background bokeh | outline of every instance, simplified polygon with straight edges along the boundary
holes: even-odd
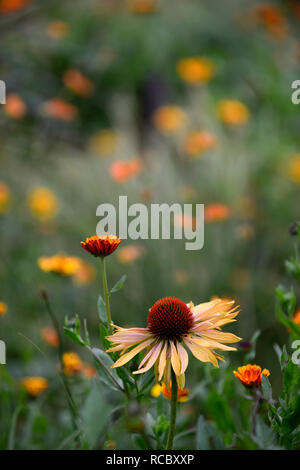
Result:
[[[114,322],[123,326],[145,326],[148,310],[157,299],[169,295],[200,303],[216,295],[237,300],[242,310],[233,330],[247,341],[260,329],[255,361],[273,371],[269,379],[277,391],[281,386],[273,345],[285,343],[287,333],[274,316],[274,290],[279,282],[285,283],[284,260],[293,250],[287,227],[299,216],[300,154],[300,107],[291,103],[291,83],[299,77],[300,46],[299,37],[300,8],[298,2],[280,2],[196,0],[155,0],[15,1],[0,0],[0,79],[6,82],[8,103],[0,106],[0,212],[1,234],[0,257],[0,298],[7,306],[7,314],[0,318],[0,337],[7,343],[7,369],[14,384],[27,375],[53,377],[56,360],[55,350],[43,341],[40,331],[50,324],[40,293],[44,289],[60,322],[76,313],[86,321],[95,345],[99,340],[96,302],[101,288],[100,263],[81,249],[80,241],[96,232],[96,207],[105,201],[117,205],[119,195],[128,195],[128,203],[204,203],[206,207],[205,244],[201,251],[185,251],[183,240],[125,240],[108,260],[108,279],[111,286],[124,274],[128,274],[125,286],[111,301]],[[63,253],[80,258],[82,265],[76,275],[60,276],[39,269],[38,258]],[[199,383],[202,375],[199,365],[193,363],[187,386]],[[47,405],[54,418],[58,398],[50,395]],[[231,354],[231,370],[242,358],[238,354]],[[74,384],[79,395],[88,384]],[[66,350],[77,349],[66,339]],[[56,441],[54,428],[48,446]],[[86,361],[92,362],[82,351],[77,350]],[[192,220],[174,222],[192,224]]]

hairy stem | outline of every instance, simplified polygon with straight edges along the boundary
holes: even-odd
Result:
[[[106,264],[105,257],[101,257],[102,270],[103,288],[105,300],[107,318],[109,331],[110,335],[112,334],[112,322],[110,308],[109,298],[110,294],[108,290],[107,281],[106,268]]]
[[[257,389],[255,392],[255,399],[253,411],[252,418],[252,432],[254,436],[256,433],[256,420],[259,404],[260,404],[261,396],[260,392]]]
[[[172,450],[173,446],[173,442],[175,434],[176,419],[177,407],[177,401],[178,387],[176,377],[172,367],[171,371],[172,389],[171,399],[170,416],[170,424],[166,450]]]

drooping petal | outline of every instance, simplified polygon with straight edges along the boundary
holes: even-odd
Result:
[[[133,374],[138,374],[143,373],[149,370],[154,364],[158,358],[162,347],[163,342],[159,342],[159,343],[152,347],[150,351],[149,351],[151,354],[146,365],[142,368],[138,370],[133,372]]]
[[[167,342],[166,342],[161,352],[161,354],[159,360],[158,373],[159,371],[158,379],[159,383],[161,380],[166,366],[167,350],[168,347]]]
[[[180,375],[181,367],[180,359],[179,358],[176,347],[172,341],[170,341],[171,351],[171,361],[172,367],[176,375]]]
[[[207,330],[200,335],[204,338],[212,339],[220,342],[227,343],[232,343],[236,342],[241,341],[241,338],[235,335],[236,334],[229,333],[213,330]]]
[[[187,368],[188,364],[188,356],[187,352],[183,346],[178,342],[177,343],[177,349],[181,364],[181,374],[185,374],[184,373]]]
[[[226,351],[234,351],[237,349],[236,348],[228,346],[208,338],[199,337],[199,336],[194,335],[190,337],[193,341],[193,342],[202,347],[206,347],[208,348],[215,349],[214,348]]]
[[[185,385],[185,374],[180,374],[178,377],[176,374],[176,379],[179,389],[179,390],[183,390]]]
[[[112,368],[120,367],[128,362],[136,355],[141,351],[147,347],[153,342],[153,338],[147,339],[149,340],[144,341],[133,349],[118,359],[111,367]]]
[[[193,343],[191,339],[189,337],[189,340],[184,340],[187,346],[195,357],[199,360],[203,362],[210,362],[217,367],[218,367],[218,363],[214,353],[209,349],[207,348],[201,347],[194,343]]]

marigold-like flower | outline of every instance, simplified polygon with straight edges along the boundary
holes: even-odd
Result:
[[[182,79],[188,83],[193,84],[200,84],[209,82],[212,78],[214,73],[214,65],[209,59],[201,57],[192,57],[179,60],[177,64],[177,70],[178,74]]]
[[[205,221],[209,223],[223,221],[227,220],[230,217],[231,211],[229,207],[221,203],[213,203],[205,205]]]
[[[42,108],[45,114],[50,117],[61,120],[66,121],[71,121],[75,119],[78,115],[78,111],[77,107],[71,104],[60,98],[52,98],[44,103]]]
[[[28,378],[23,378],[21,382],[23,386],[26,390],[28,394],[35,397],[40,395],[43,392],[49,387],[49,383],[48,382],[45,378],[41,377],[26,377]]]
[[[154,366],[155,373],[157,382],[164,382],[168,390],[170,390],[171,372],[171,367],[175,374],[180,390],[184,390],[185,380],[185,374],[188,364],[188,354],[185,347],[199,360],[203,362],[210,362],[218,368],[218,360],[225,360],[222,356],[215,352],[214,349],[228,351],[236,349],[223,344],[241,341],[235,334],[219,332],[221,326],[234,321],[239,312],[232,301],[218,299],[195,306],[192,302],[187,304],[175,297],[166,297],[156,302],[149,311],[147,328],[123,328],[115,326],[117,331],[107,338],[113,343],[108,352],[121,351],[121,356],[112,367],[120,367],[127,363],[140,352],[147,348],[146,352],[137,370],[132,373],[137,374],[144,373]]]
[[[51,327],[46,327],[42,329],[41,334],[42,337],[45,342],[49,345],[56,348],[59,346],[59,337],[55,329]]]
[[[0,317],[5,315],[7,311],[7,304],[5,302],[1,301],[0,302]]]
[[[26,7],[33,0],[0,0],[0,14],[12,13]]]
[[[158,384],[154,385],[151,390],[151,395],[155,398],[156,398],[161,394],[166,398],[171,401],[172,391],[172,383],[170,383],[170,387],[169,391],[168,389],[164,383],[162,385]],[[177,401],[182,403],[188,401],[189,389],[185,388],[182,390],[178,389],[177,396]]]
[[[83,363],[78,354],[74,352],[67,352],[62,355],[62,360],[64,368],[64,373],[67,375],[74,375],[78,373],[82,370],[83,366]]]
[[[96,377],[97,373],[95,368],[89,364],[85,363],[83,363],[81,370],[82,375],[87,378],[90,379]]]
[[[243,125],[248,121],[250,114],[248,107],[240,101],[232,100],[221,100],[218,105],[218,115],[221,121],[226,124],[233,125]]]
[[[118,160],[111,164],[109,169],[110,175],[113,180],[118,183],[124,183],[137,176],[141,172],[142,168],[141,160],[137,158],[133,158],[127,161],[123,160]]]
[[[84,97],[88,97],[92,95],[94,91],[94,85],[92,81],[81,73],[78,69],[70,69],[65,72],[63,76],[63,81],[67,88],[68,88],[72,91],[80,96]]]
[[[57,214],[58,210],[58,202],[57,198],[53,192],[47,188],[40,187],[35,189],[30,192],[27,199],[28,205],[32,215],[38,219],[42,221],[46,221],[52,219]]]
[[[157,6],[157,0],[128,0],[127,5],[128,5],[128,9],[134,13],[139,14],[147,14],[152,13],[156,10]]]
[[[255,387],[259,387],[261,384],[262,375],[264,375],[268,377],[270,373],[268,369],[264,369],[262,370],[260,366],[249,364],[238,368],[238,371],[233,371],[234,376],[239,379],[244,386],[248,388]]]
[[[140,258],[143,252],[143,249],[138,245],[129,245],[122,247],[118,250],[117,257],[118,261],[123,264],[127,264],[131,263]]]
[[[8,186],[4,182],[0,181],[0,213],[3,213],[7,211],[9,207],[11,199],[11,192]]]
[[[292,157],[288,164],[288,175],[290,179],[294,182],[298,184],[300,184],[300,154],[297,154],[293,157]]]
[[[87,263],[87,262],[80,260],[79,266],[77,270],[75,272],[73,276],[73,281],[78,285],[85,285],[91,283],[94,279],[96,274],[95,271],[94,267]]]
[[[278,39],[284,39],[288,31],[288,24],[286,19],[281,9],[275,5],[267,4],[263,4],[259,5],[256,5],[254,11],[257,19],[265,28],[268,33]]]
[[[75,274],[80,267],[81,261],[79,258],[68,256],[64,254],[57,254],[50,257],[40,257],[38,260],[38,264],[41,270],[45,272],[51,272],[65,276],[70,276]]]
[[[21,97],[17,94],[15,93],[11,93],[7,95],[6,99],[6,103],[3,108],[6,115],[14,119],[21,119],[25,116],[27,111],[27,107],[25,103]]]
[[[293,316],[293,319],[294,323],[295,323],[300,326],[300,309],[298,309]]]
[[[81,246],[87,251],[93,255],[97,257],[102,257],[107,256],[113,253],[118,247],[121,242],[121,239],[114,235],[104,235],[100,236],[94,236],[87,238],[85,242],[81,241]]]
[[[167,134],[171,134],[175,133],[180,129],[181,129],[186,121],[187,117],[184,111],[180,107],[172,105],[167,105],[169,106],[164,106],[159,108],[154,112],[153,119],[154,124],[157,129],[161,132]]]
[[[90,137],[89,142],[89,147],[92,152],[97,155],[105,157],[111,156],[114,152],[116,148],[118,139],[116,134],[113,130],[109,129],[105,129],[95,133],[95,134]]]
[[[216,147],[217,143],[217,139],[210,133],[206,131],[200,131],[196,132],[191,132],[187,137],[184,143],[184,149],[187,154],[192,157],[197,157],[204,153],[205,151],[210,150]]]
[[[48,35],[55,39],[60,39],[65,36],[68,32],[70,28],[68,24],[68,23],[58,20],[56,21],[50,22],[47,26],[47,31]]]

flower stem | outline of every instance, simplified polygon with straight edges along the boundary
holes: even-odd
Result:
[[[259,406],[261,398],[261,395],[259,391],[257,389],[255,392],[255,399],[253,412],[252,417],[252,432],[254,436],[256,433],[256,419]]]
[[[173,446],[173,442],[175,433],[176,420],[177,406],[177,401],[178,387],[176,377],[172,367],[171,371],[172,389],[171,399],[170,418],[170,424],[168,438],[166,449],[167,450],[172,450]]]
[[[107,282],[106,267],[105,257],[101,257],[102,270],[103,288],[105,300],[106,310],[107,319],[108,323],[109,333],[112,334],[112,322],[110,308],[109,298],[110,294],[108,290]]]

